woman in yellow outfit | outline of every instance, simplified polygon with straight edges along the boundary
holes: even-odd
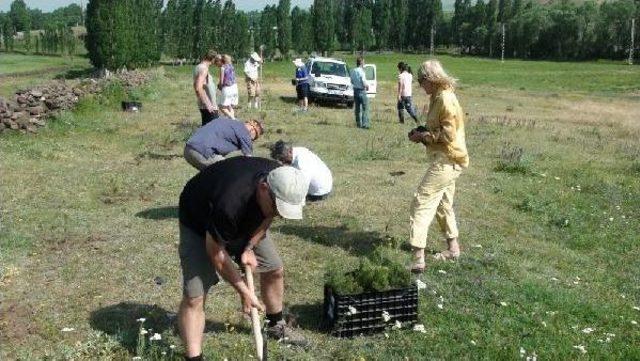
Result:
[[[409,134],[410,141],[424,144],[431,162],[415,193],[411,207],[410,226],[410,243],[413,249],[414,257],[412,272],[422,272],[425,267],[424,249],[430,224],[435,217],[448,243],[448,250],[438,253],[435,257],[442,260],[457,258],[460,254],[460,248],[458,242],[458,230],[452,206],[455,189],[455,182],[462,170],[468,166],[469,159],[465,142],[464,115],[454,92],[456,80],[447,74],[438,60],[429,60],[422,64],[418,73],[418,81],[420,85],[430,97],[429,109],[427,115],[426,125],[427,131],[414,131]]]

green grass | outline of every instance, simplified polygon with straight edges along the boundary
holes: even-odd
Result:
[[[0,52],[0,96],[11,98],[16,89],[18,89],[37,85],[44,81],[50,80],[56,77],[71,78],[81,74],[85,74],[90,65],[88,59],[80,57],[33,56],[11,53]]]
[[[521,348],[541,359],[640,359],[640,327],[630,321],[640,321],[640,272],[638,235],[640,231],[640,181],[638,177],[640,99],[623,89],[637,88],[637,71],[627,76],[610,76],[597,83],[578,76],[589,69],[594,76],[635,69],[614,64],[509,62],[503,65],[483,59],[443,57],[443,63],[465,86],[457,93],[468,116],[467,139],[472,164],[458,180],[455,206],[464,254],[458,262],[431,262],[421,279],[429,288],[420,295],[420,321],[428,332],[390,331],[385,335],[337,340],[318,330],[325,270],[329,267],[356,267],[359,259],[381,245],[389,255],[407,264],[409,256],[402,246],[408,237],[408,214],[411,197],[428,164],[424,149],[405,140],[410,126],[397,124],[394,105],[394,62],[403,58],[417,64],[418,56],[374,57],[382,77],[379,96],[372,102],[372,131],[355,130],[352,112],[346,109],[314,106],[308,114],[298,115],[285,97],[292,96],[289,63],[268,64],[265,107],[267,133],[256,145],[258,155],[267,156],[267,145],[281,138],[309,147],[326,161],[335,175],[335,194],[327,201],[307,205],[303,222],[278,221],[271,230],[286,266],[286,304],[314,345],[304,352],[269,343],[272,359],[336,360],[519,359]],[[63,113],[35,136],[13,134],[0,136],[0,294],[0,359],[129,359],[141,350],[137,317],[146,317],[145,327],[162,334],[162,341],[144,355],[170,351],[169,344],[180,345],[171,320],[181,296],[179,263],[177,255],[177,200],[183,185],[195,172],[180,156],[184,139],[199,121],[191,88],[191,67],[166,67],[151,84],[137,92],[145,107],[141,114],[125,114],[118,109],[123,89],[111,88],[108,97],[83,100],[75,112]],[[237,313],[239,302],[231,287],[221,284],[211,292],[207,306],[208,332],[205,339],[205,354],[211,359],[247,360],[252,351],[250,328]],[[526,172],[497,170],[499,163],[520,165],[523,161],[506,150],[521,148]],[[435,224],[429,236],[428,251],[434,252],[444,247]],[[427,102],[416,87],[414,97],[419,109]],[[241,119],[258,115],[239,110]],[[587,355],[572,348],[584,344]],[[551,90],[543,84],[552,78]],[[157,286],[155,277],[166,280]],[[590,326],[594,333],[581,332]]]

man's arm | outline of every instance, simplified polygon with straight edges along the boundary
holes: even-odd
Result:
[[[206,72],[199,70],[193,84],[196,95],[207,108],[208,112],[213,112],[217,110],[217,106],[214,104],[212,104],[204,89],[205,84],[207,75]]]
[[[228,283],[237,291],[241,298],[244,312],[249,313],[251,308],[251,307],[255,307],[262,311],[264,309],[255,295],[253,291],[249,290],[241,276],[234,265],[232,260],[227,251],[215,241],[209,232],[206,232],[206,250],[209,257],[216,270],[222,277]]]

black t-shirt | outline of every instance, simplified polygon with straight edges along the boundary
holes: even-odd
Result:
[[[261,211],[256,198],[257,183],[262,179],[272,170],[280,166],[277,162],[268,159],[242,156],[230,158],[216,163],[206,168],[187,182],[180,196],[179,209],[179,219],[181,223],[203,237],[207,231],[226,248],[227,252],[233,256],[239,256],[246,247],[249,239],[265,218]]]

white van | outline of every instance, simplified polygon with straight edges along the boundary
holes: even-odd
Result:
[[[345,62],[334,58],[312,57],[307,61],[306,66],[310,76],[310,100],[337,103],[343,103],[350,107],[353,105],[354,100],[353,87],[350,79],[349,68]],[[369,85],[368,97],[375,97],[377,85],[376,74],[376,68],[374,64],[365,64],[365,71],[366,78]]]

